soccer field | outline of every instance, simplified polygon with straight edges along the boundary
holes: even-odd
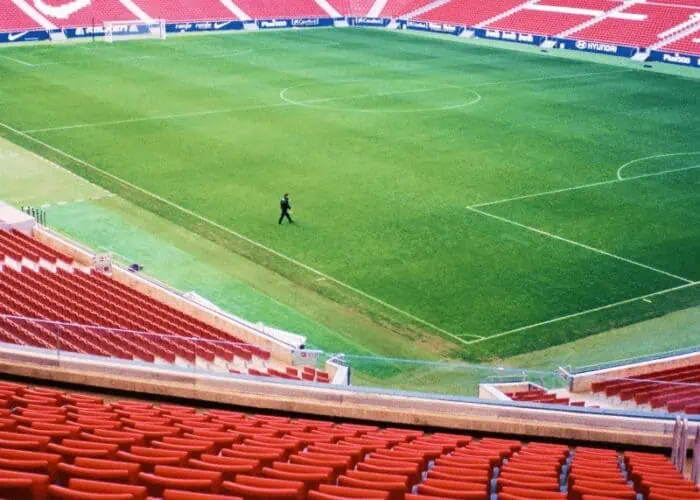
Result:
[[[649,71],[623,62],[608,64],[372,30],[277,31],[233,36],[186,37],[155,41],[15,48],[0,50],[0,134],[55,161],[122,196],[351,308],[396,328],[438,334],[455,345],[455,356],[482,360],[528,352],[700,303],[700,79]],[[277,226],[279,197],[290,191],[297,225]]]

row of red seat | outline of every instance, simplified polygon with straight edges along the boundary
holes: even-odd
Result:
[[[34,269],[20,267],[20,272],[11,266],[0,266],[0,314],[16,318],[0,317],[0,342],[107,357],[154,362],[176,363],[179,359],[193,364],[200,360],[213,363],[218,359],[231,364],[237,357],[237,366],[243,364],[247,373],[253,375],[329,383],[328,373],[307,366],[300,371],[292,367],[266,367],[261,370],[246,365],[256,359],[258,366],[271,359],[270,352],[207,324],[116,281],[101,273],[85,273],[76,269],[69,271],[60,266],[48,268],[43,264]],[[74,260],[17,231],[0,231],[0,258],[7,254],[19,264],[24,258],[35,262],[44,261],[53,264],[62,261],[68,267]]]
[[[592,392],[602,393],[607,397],[613,397],[623,401],[633,401],[639,405],[646,404],[654,408],[666,407],[670,412],[683,412],[691,414],[700,413],[700,365],[692,365],[684,367],[652,371],[646,374],[638,375],[627,379],[623,378],[615,378],[592,383]]]
[[[527,402],[531,402],[562,405],[569,406],[574,406],[583,407],[587,405],[582,401],[571,401],[570,398],[562,398],[553,393],[543,389],[538,388],[528,389],[528,390],[509,393],[505,395],[514,401]],[[588,406],[592,408],[596,408],[599,406]]]
[[[651,499],[698,498],[697,490],[661,455],[625,453],[624,464],[631,477],[625,479],[615,450],[584,448],[493,438],[476,440],[464,434],[428,433],[418,430],[261,415],[252,415],[224,410],[198,410],[187,406],[128,401],[107,402],[97,396],[74,394],[0,381],[0,495],[17,500],[67,499],[114,500],[161,498],[176,500],[210,500],[233,497],[249,500],[335,500],[361,498],[385,500],[488,499],[495,492],[500,500],[564,499],[573,500],[597,500],[601,498],[635,499],[638,492]],[[679,497],[664,496],[671,487]]]
[[[68,265],[73,263],[73,258],[54,250],[16,229],[8,230],[0,230],[0,262],[4,261],[6,256],[14,260],[19,264],[24,258],[37,264],[42,260],[55,265],[59,260]]]

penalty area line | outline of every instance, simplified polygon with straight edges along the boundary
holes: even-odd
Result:
[[[291,257],[284,254],[231,229],[194,212],[171,201],[78,158],[73,155],[2,122],[0,122],[0,127],[42,146],[89,169],[93,170],[125,186],[138,191],[179,211],[240,239],[250,244],[316,275],[334,283],[365,298],[433,330],[441,333],[465,345],[470,342],[457,335],[382,300]],[[484,338],[477,335],[461,334],[466,335],[480,339]]]
[[[501,204],[516,201],[545,196],[606,185],[665,175],[673,173],[692,170],[700,168],[700,164],[691,166],[683,167],[627,177],[620,177],[620,173],[625,167],[637,162],[648,159],[670,156],[675,156],[696,154],[700,155],[700,151],[696,153],[677,153],[643,158],[629,162],[618,169],[618,178],[564,188],[557,189],[535,193],[471,205],[469,208],[478,208]]]
[[[22,65],[26,67],[37,67],[37,65],[35,64],[29,63],[25,61],[7,56],[3,55],[0,55],[0,58],[2,58],[16,63]]]
[[[525,225],[507,218],[493,214],[471,207],[467,207],[468,210],[532,232],[544,236],[603,255],[645,269],[688,283],[695,283],[694,281],[668,272],[615,254],[606,251],[595,247],[556,235],[534,227]]]
[[[598,307],[536,323],[517,328],[486,337],[486,338],[466,342],[470,345],[475,344],[492,339],[506,336],[528,330],[538,327],[559,322],[581,316],[617,307],[638,301],[642,301],[650,303],[650,298],[681,290],[694,287],[700,285],[700,281],[697,281],[647,294]]]

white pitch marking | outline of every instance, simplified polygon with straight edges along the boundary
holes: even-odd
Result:
[[[486,337],[482,340],[467,341],[467,344],[474,344],[528,330],[538,327],[597,312],[642,300],[647,302],[649,298],[700,285],[700,281],[689,283],[671,288],[632,298],[579,312],[528,325],[496,334],[491,336]]]
[[[377,97],[434,92],[451,88],[459,88],[453,85],[449,85],[438,87],[398,91],[382,92],[324,98],[302,101],[297,101],[287,98],[285,94],[292,89],[310,86],[305,84],[289,87],[282,90],[279,94],[280,99],[292,105],[311,108],[324,109],[323,106],[317,106],[321,103],[332,102],[370,97]],[[472,90],[466,90],[474,94],[475,98],[467,102],[451,105],[429,108],[415,109],[417,108],[403,109],[377,109],[329,108],[336,111],[343,111],[369,113],[410,113],[434,111],[444,111],[466,107],[476,104],[481,101],[482,97],[480,94]]]
[[[506,84],[524,83],[564,79],[568,79],[587,78],[595,76],[600,76],[638,71],[634,69],[627,69],[623,70],[619,70],[600,72],[589,72],[556,76],[552,76],[540,77],[516,80],[510,80],[476,83],[469,85],[471,87],[490,86]]]
[[[318,276],[326,279],[342,287],[366,298],[414,321],[446,335],[465,345],[468,342],[460,337],[433,324],[350,285],[299,261],[218,223],[196,213],[175,203],[91,164],[13,127],[4,123],[0,122],[0,126],[12,132],[36,143],[88,168],[98,172],[105,176],[142,193],[173,208],[240,239],[269,253],[285,260]]]
[[[679,156],[700,155],[700,151],[693,152],[687,152],[675,153],[659,154],[645,157],[633,160],[625,164],[618,168],[617,173],[617,179],[621,181],[627,179],[622,177],[622,171],[633,164],[647,160],[669,157]]]
[[[525,195],[488,202],[473,205],[469,208],[478,208],[515,201],[532,198],[546,196],[554,194],[578,190],[605,185],[635,180],[651,177],[664,175],[677,172],[686,171],[700,168],[700,165],[690,166],[650,173],[629,177],[614,179],[586,184]],[[628,165],[632,163],[631,161]]]
[[[495,219],[547,237],[589,250],[593,252],[613,258],[617,260],[643,268],[688,283],[694,283],[694,281],[630,259],[578,242],[523,224],[517,222],[512,220],[483,211],[473,207],[467,207],[468,210],[478,213],[484,216],[490,217]]]
[[[642,299],[643,301],[648,303],[652,303],[652,301],[650,299],[645,297],[645,298]]]
[[[7,56],[3,55],[0,55],[3,58],[14,62],[27,67],[35,67],[38,65],[30,63],[29,63],[25,61]]]

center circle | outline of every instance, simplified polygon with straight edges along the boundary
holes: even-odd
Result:
[[[481,101],[482,97],[477,91],[452,85],[438,85],[427,87],[399,87],[394,85],[398,82],[390,82],[394,87],[385,87],[381,81],[355,79],[357,80],[341,80],[318,83],[308,83],[288,87],[280,91],[279,96],[281,100],[291,105],[322,110],[367,113],[411,113],[445,111],[463,108],[474,105]],[[445,103],[437,103],[431,106],[393,108],[376,103],[369,105],[355,107],[343,105],[344,102],[364,100],[374,101],[401,95],[409,96],[414,95],[439,96],[443,99],[450,90],[454,92],[459,91],[461,95],[454,98],[447,98]],[[338,88],[348,90],[347,94],[337,93]]]

